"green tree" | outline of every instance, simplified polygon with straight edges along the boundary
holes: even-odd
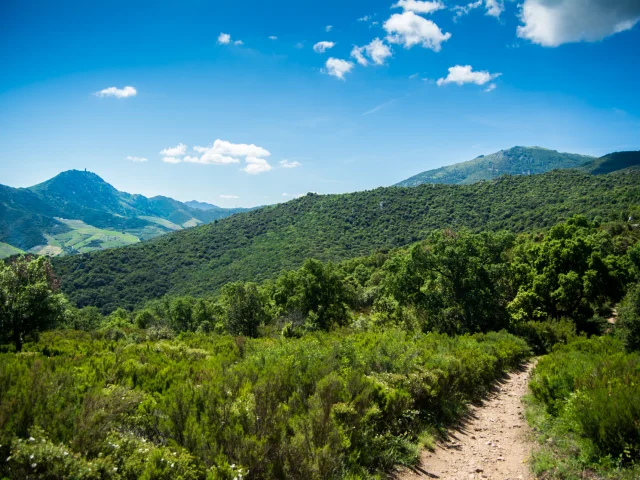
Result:
[[[349,299],[345,285],[333,264],[324,264],[318,260],[308,259],[301,269],[284,274],[277,280],[275,289],[274,298],[280,314],[301,315],[309,320],[315,328],[326,330],[335,325],[344,325],[349,316],[346,304]]]
[[[617,323],[618,332],[619,331],[627,349],[631,351],[640,351],[640,283],[630,288],[621,305],[619,312]]]
[[[262,296],[255,283],[250,283],[236,282],[224,286],[220,300],[225,312],[227,330],[234,335],[242,335],[252,337],[258,337],[258,327],[267,320],[267,316],[265,312]]]
[[[0,266],[0,336],[6,341],[12,342],[15,346],[16,351],[21,351],[24,342],[27,337],[33,337],[42,331],[53,327],[63,311],[63,296],[58,293],[58,285],[50,266],[48,259],[44,257],[33,258],[21,256],[10,262]]]

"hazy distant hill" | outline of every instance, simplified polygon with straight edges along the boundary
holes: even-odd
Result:
[[[553,150],[537,147],[514,147],[508,150],[504,150],[488,155],[480,156],[472,160],[422,172],[395,185],[409,187],[427,183],[448,184],[469,184],[484,180],[494,179],[502,175],[526,175],[543,173],[554,169],[565,168],[575,168],[595,159],[594,157],[568,153],[561,153]]]
[[[604,175],[591,175],[574,170],[557,170],[540,175],[503,177],[470,185],[424,185],[413,188],[391,187],[340,195],[308,195],[286,203],[230,217],[216,223],[174,233],[132,246],[54,260],[54,270],[61,276],[63,292],[80,305],[95,305],[107,312],[121,305],[130,308],[166,294],[208,295],[228,282],[243,280],[257,281],[273,277],[283,270],[299,267],[305,259],[342,260],[412,243],[425,237],[430,230],[447,228],[495,231],[505,229],[516,232],[550,226],[577,213],[587,214],[591,218],[626,218],[630,209],[640,205],[640,171],[635,168]]]
[[[149,198],[119,191],[92,172],[69,170],[47,181],[29,188],[14,188],[0,185],[0,241],[21,250],[52,255],[85,252],[129,244],[170,232],[224,218],[247,209],[226,209],[214,206],[207,210],[197,209],[168,197],[160,196]],[[12,251],[5,247],[0,253]]]

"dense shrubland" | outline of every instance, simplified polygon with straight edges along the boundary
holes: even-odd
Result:
[[[629,404],[637,391],[637,355],[640,291],[636,285],[640,272],[640,233],[630,221],[602,223],[577,216],[544,231],[524,234],[439,230],[411,246],[333,264],[312,260],[269,281],[228,283],[212,297],[175,296],[152,300],[133,311],[121,307],[104,316],[97,307],[76,308],[62,296],[45,260],[15,259],[2,266],[2,342],[6,344],[0,358],[0,452],[2,473],[15,478],[49,473],[50,478],[314,478],[368,478],[389,472],[394,465],[415,463],[419,446],[432,444],[434,433],[462,412],[466,402],[482,394],[503,371],[513,367],[531,354],[553,352],[536,370],[535,397],[548,425],[562,424],[572,408],[591,409],[583,424],[574,419],[571,432],[580,442],[581,462],[628,467],[638,456],[638,412]],[[30,280],[15,288],[15,272],[30,272],[36,287],[32,292]],[[619,304],[620,324],[616,331],[606,320]],[[609,392],[622,407],[614,413],[604,407]],[[32,322],[44,301],[49,308],[45,322]]]
[[[0,355],[0,454],[0,472],[15,479],[46,473],[62,478],[223,478],[346,478],[368,478],[391,470],[397,463],[410,464],[416,462],[420,444],[431,441],[431,434],[462,411],[465,402],[481,395],[501,373],[522,361],[530,352],[525,342],[505,332],[452,338],[437,334],[410,333],[392,328],[384,332],[346,332],[312,334],[299,339],[260,339],[187,333],[172,341],[150,340],[143,330],[130,330],[126,337],[115,341],[105,335],[76,332],[45,333],[37,343],[28,343],[22,355],[7,353]]]
[[[636,479],[640,473],[640,352],[626,352],[620,341],[608,336],[589,339],[582,338],[556,348],[554,352],[539,361],[530,384],[532,396],[529,400],[528,414],[530,422],[538,432],[543,446],[534,456],[533,466],[536,473],[544,478],[583,478],[585,472],[605,477]]]

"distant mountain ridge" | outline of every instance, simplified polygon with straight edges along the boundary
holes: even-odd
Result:
[[[540,147],[524,147],[519,146],[487,155],[482,155],[472,160],[438,168],[420,173],[396,184],[393,186],[411,187],[427,183],[436,184],[470,184],[485,180],[490,180],[503,175],[528,175],[544,173],[556,169],[576,168],[596,159],[596,157],[567,153],[563,153]]]
[[[124,245],[181,229],[211,222],[249,209],[226,209],[213,205],[207,210],[199,209],[165,196],[148,197],[119,191],[96,174],[88,171],[69,170],[61,173],[55,177],[40,184],[26,188],[16,188],[0,185],[0,241],[21,250],[56,255],[91,251],[116,246]]]

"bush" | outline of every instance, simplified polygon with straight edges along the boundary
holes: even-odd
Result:
[[[558,345],[553,353],[540,360],[530,382],[530,389],[535,399],[544,406],[553,423],[561,424],[580,438],[580,448],[587,461],[600,462],[609,457],[624,465],[640,459],[640,355],[625,353],[619,340],[609,337],[594,337],[590,339],[582,338],[563,346]]]
[[[525,339],[536,355],[548,354],[556,344],[567,344],[576,337],[576,326],[571,320],[565,319],[560,320],[534,321],[524,322],[515,326],[513,330],[515,334]]]
[[[630,288],[622,303],[617,320],[617,329],[627,349],[631,351],[640,351],[640,283]]]

